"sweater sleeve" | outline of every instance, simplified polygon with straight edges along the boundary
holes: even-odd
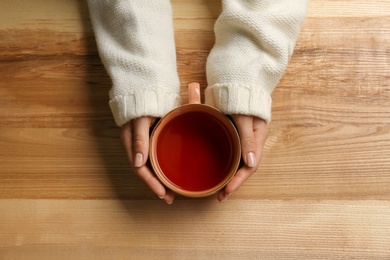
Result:
[[[256,116],[262,118],[268,123],[271,119],[271,94],[284,72],[291,56],[302,24],[306,14],[307,0],[223,0],[223,9],[215,25],[216,42],[208,58],[207,65],[207,73],[208,87],[206,91],[206,103],[218,108],[227,114],[244,114]]]
[[[134,118],[147,115],[160,117],[180,104],[180,85],[177,70],[171,4],[169,0],[88,0],[88,4],[93,27],[101,59],[112,81],[112,87],[109,94],[110,98],[109,104],[116,122],[120,126]]]

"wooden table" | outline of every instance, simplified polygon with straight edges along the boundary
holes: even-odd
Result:
[[[386,0],[311,0],[308,15],[287,71],[273,95],[273,118],[260,169],[225,203],[218,203],[214,197],[196,200],[179,198],[170,206],[157,199],[130,170],[119,139],[119,129],[115,126],[107,103],[110,80],[99,59],[85,1],[73,0],[0,0],[0,259],[337,259],[390,259],[390,2]],[[205,87],[205,60],[214,40],[213,25],[221,9],[220,0],[173,0],[178,62],[184,103],[186,94],[185,85],[191,81],[198,81]]]

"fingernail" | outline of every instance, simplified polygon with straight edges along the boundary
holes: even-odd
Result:
[[[174,202],[172,201],[166,201],[167,204],[170,205]]]
[[[160,199],[164,199],[165,197],[165,195],[161,196],[159,196]]]
[[[229,198],[232,193],[227,194],[227,192],[224,197],[220,202],[223,203]]]
[[[200,91],[199,88],[196,88],[195,90],[198,95],[200,95]]]
[[[247,165],[250,167],[254,167],[255,165],[255,156],[253,152],[251,152],[247,154]]]
[[[134,163],[134,167],[138,167],[137,168],[142,166],[143,162],[143,155],[141,153],[137,153],[135,157]]]

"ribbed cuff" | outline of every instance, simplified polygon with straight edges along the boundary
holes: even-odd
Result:
[[[109,102],[109,105],[113,114],[115,121],[118,126],[121,126],[133,119],[138,117],[145,116],[161,117],[173,109],[180,105],[180,95],[174,93],[164,92],[152,90],[143,90],[133,93],[129,93],[125,95],[117,96],[113,97]]]
[[[234,114],[240,114],[256,116],[263,119],[268,123],[271,121],[271,110],[272,100],[270,95],[257,86],[246,86],[238,84],[214,84],[206,89],[205,94],[205,103],[220,109],[223,113],[231,115]]]

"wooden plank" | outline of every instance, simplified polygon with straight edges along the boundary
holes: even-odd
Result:
[[[389,256],[390,244],[388,238],[390,223],[390,205],[388,201],[282,201],[272,201],[236,200],[222,204],[215,201],[194,200],[177,202],[173,208],[155,201],[105,201],[85,200],[81,201],[63,200],[3,200],[0,206],[0,215],[8,224],[0,223],[2,232],[0,252],[6,259],[14,257],[36,259],[43,255],[47,258],[54,257],[61,259],[72,258],[78,259],[87,258],[95,259],[116,258],[157,259],[182,258],[197,259],[201,258],[230,259],[288,258],[292,259],[313,258],[317,259],[332,258],[366,258],[385,259]]]

